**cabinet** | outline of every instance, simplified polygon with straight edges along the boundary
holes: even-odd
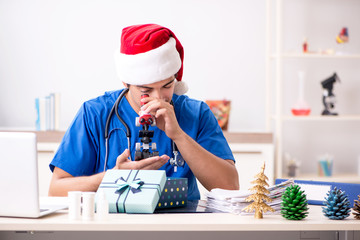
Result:
[[[51,179],[52,175],[49,165],[53,158],[60,144],[62,138],[65,132],[63,131],[36,131],[37,137],[38,165],[39,192],[39,196],[48,196],[48,192]]]
[[[279,0],[273,1],[267,0],[267,23],[266,27],[267,47],[266,81],[267,85],[267,128],[272,129],[275,135],[275,146],[276,178],[287,178],[286,164],[283,153],[288,152],[301,162],[299,179],[347,182],[360,182],[360,178],[358,170],[360,162],[360,96],[360,32],[359,21],[360,2],[352,0],[339,1]],[[334,92],[338,100],[336,106],[340,116],[322,116],[322,89],[320,82],[334,73],[337,72],[341,80],[339,84],[335,83]],[[296,102],[298,95],[298,78],[297,74],[299,70],[306,71],[305,85],[305,98],[312,110],[310,116],[293,116],[290,110],[292,105]],[[327,153],[334,156],[333,177],[317,177],[318,168],[317,163],[318,157]],[[349,42],[342,45],[336,44],[335,38],[342,27],[349,27]],[[310,53],[302,53],[302,43],[305,35],[308,40]],[[323,51],[328,48],[333,51]]]
[[[48,196],[48,192],[51,179],[52,175],[52,173],[49,167],[50,162],[51,162],[60,143],[54,142],[44,143],[46,142],[38,142],[37,146],[38,154],[38,168],[39,190],[39,195],[42,196]]]

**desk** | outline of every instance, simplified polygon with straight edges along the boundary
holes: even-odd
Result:
[[[301,234],[314,234],[321,237],[311,239],[336,239],[334,231],[339,231],[347,238],[339,238],[349,240],[360,239],[360,221],[355,219],[351,216],[344,220],[330,220],[321,214],[321,206],[310,206],[309,216],[301,221],[293,221],[287,220],[279,215],[264,215],[264,219],[255,219],[253,215],[243,216],[226,213],[208,213],[186,214],[110,214],[106,221],[93,220],[95,221],[68,220],[67,209],[42,218],[36,219],[12,218],[0,218],[0,235],[0,239],[4,239],[5,233],[9,234],[16,231],[38,231],[47,233],[51,232],[81,232],[86,233],[93,237],[98,236],[96,232],[108,233],[131,237],[145,235],[147,239],[162,239],[158,236],[168,236],[175,233],[181,236],[186,236],[191,233],[203,235],[208,235],[207,239],[220,239],[217,237],[222,237],[237,236],[237,237],[249,234],[249,236],[265,236],[267,240],[274,239],[282,239],[283,236],[290,234],[294,235],[290,239],[306,239],[301,237]],[[181,238],[171,237],[171,239],[183,239],[184,237]],[[320,236],[325,234],[326,238]],[[243,239],[253,239],[247,237]]]

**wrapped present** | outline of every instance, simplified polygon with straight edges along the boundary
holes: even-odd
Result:
[[[107,201],[109,202],[109,213],[153,213],[157,205],[166,181],[166,174],[164,170],[108,170],[105,175],[98,189],[104,189]]]
[[[176,178],[168,177],[165,186],[161,194],[161,196],[156,208],[157,209],[171,208],[178,207],[183,207],[187,205],[188,182],[188,178]]]

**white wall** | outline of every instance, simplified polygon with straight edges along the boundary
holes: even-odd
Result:
[[[121,88],[122,84],[116,78],[113,57],[114,50],[119,47],[120,32],[123,27],[133,24],[154,22],[171,28],[181,41],[185,49],[184,76],[190,87],[189,96],[199,99],[228,99],[232,101],[232,109],[229,127],[229,131],[265,131],[265,0],[184,0],[180,1],[168,0],[138,0],[134,1],[96,0],[14,0],[0,1],[0,127],[34,128],[35,117],[34,98],[53,92],[60,92],[62,97],[61,108],[61,128],[66,129],[83,101],[97,96],[108,90]],[[340,46],[335,43],[335,36],[344,25],[349,28],[350,42],[343,46],[345,50],[360,54],[360,0],[286,0],[284,6],[284,50],[300,50],[304,35],[308,40],[310,50],[333,48],[338,51]],[[360,153],[360,125],[358,121],[346,122],[319,122],[312,123],[289,123],[284,129],[286,140],[284,149],[302,162],[301,171],[316,172],[316,157],[326,152],[334,155],[336,159],[335,167],[338,172],[355,172],[357,168],[357,158]],[[290,114],[290,109],[297,99],[297,70],[307,70],[305,97],[315,115],[323,109],[321,102],[322,91],[320,82],[336,71],[340,77],[342,82],[334,87],[338,102],[336,106],[339,114],[360,114],[360,60],[315,59],[310,61],[288,60],[284,66],[284,102],[283,111]]]
[[[61,92],[61,128],[66,129],[83,101],[98,96],[106,91],[122,88],[122,84],[117,80],[113,60],[113,53],[119,46],[121,29],[129,25],[143,23],[157,23],[168,27],[173,30],[185,48],[184,75],[183,80],[187,82],[190,88],[188,95],[197,99],[228,99],[232,101],[232,109],[229,129],[235,131],[260,131],[265,129],[264,93],[265,43],[265,0],[258,1],[232,0],[189,0],[181,1],[159,0],[152,1],[68,0],[61,1],[35,0],[0,1],[0,127],[34,128],[35,116],[34,99],[39,96],[44,96],[51,92]]]

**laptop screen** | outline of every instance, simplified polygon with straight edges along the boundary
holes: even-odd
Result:
[[[40,214],[39,207],[38,180],[37,155],[37,142],[35,133],[27,132],[0,132],[0,190],[1,194],[0,203],[0,216],[31,217],[36,217]]]

